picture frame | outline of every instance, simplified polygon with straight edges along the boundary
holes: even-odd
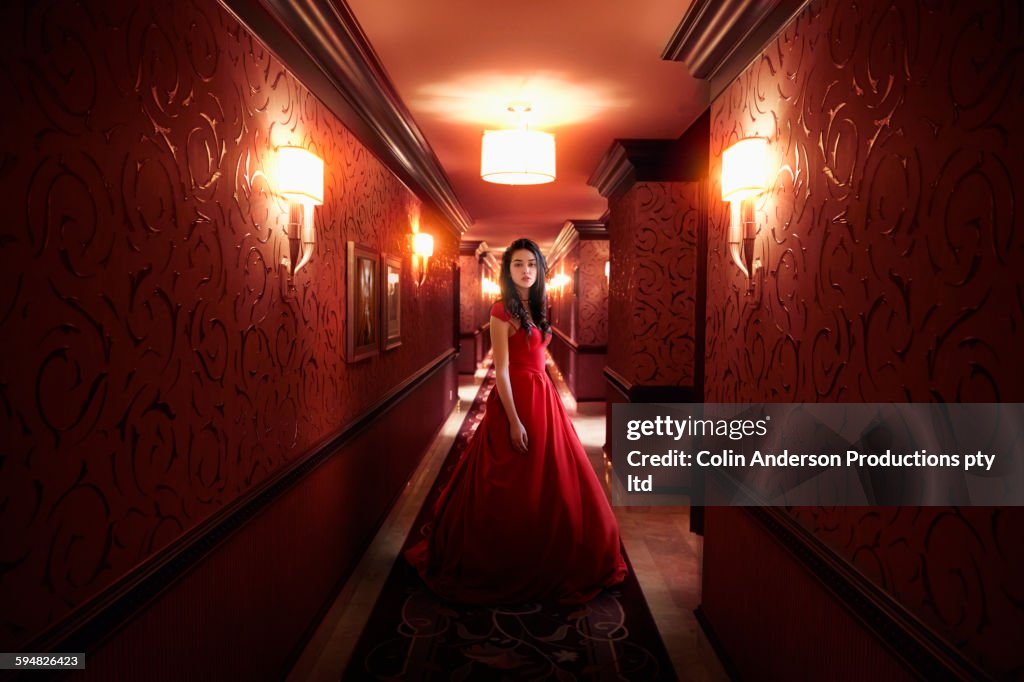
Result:
[[[356,362],[378,354],[380,345],[380,285],[379,281],[380,261],[378,253],[369,247],[349,240],[347,246],[347,305],[346,328],[346,362]]]
[[[382,303],[380,316],[382,345],[384,350],[389,350],[401,345],[401,297],[402,275],[402,259],[398,256],[389,256],[382,254],[382,271],[381,282],[383,295],[381,299]]]

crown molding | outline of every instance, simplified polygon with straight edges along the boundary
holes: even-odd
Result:
[[[458,199],[438,159],[397,92],[355,17],[345,3],[325,0],[219,0],[221,4],[274,53],[292,73],[338,117],[369,150],[421,199],[433,205],[447,221],[456,236],[461,236],[473,221]]]
[[[500,272],[501,264],[493,251],[486,248],[486,243],[484,243],[478,252],[478,256],[481,263],[487,266],[492,272],[496,273]]]
[[[609,240],[609,233],[606,221],[598,220],[567,220],[555,240],[547,258],[549,267],[563,258],[579,241],[590,240]]]
[[[684,62],[693,78],[710,79],[760,22],[779,4],[779,0],[764,1],[750,0],[696,0],[690,6],[662,54],[662,59]]]
[[[653,159],[659,158],[664,154],[661,150],[670,140],[661,140],[615,139],[588,180],[588,184],[597,188],[602,196],[609,197],[622,191],[639,179],[638,168],[650,165]]]
[[[476,249],[475,253],[478,259],[482,264],[487,256],[490,248],[486,241],[480,241]]]
[[[459,243],[459,252],[460,256],[477,256],[480,246],[483,242],[479,240],[474,241],[470,240],[461,240]]]
[[[666,182],[698,180],[706,173],[706,146],[702,147],[698,144],[702,139],[705,143],[708,124],[708,113],[706,110],[679,139],[615,139],[612,144],[588,180],[588,184],[597,188],[600,194],[607,198],[622,194],[635,182]]]
[[[615,140],[588,179],[588,184],[597,188],[601,196],[608,197],[616,193],[619,189],[632,183],[635,176],[635,171],[633,166],[629,161],[626,150],[620,140]]]
[[[599,220],[577,220],[567,221],[567,224],[571,224],[579,236],[579,240],[605,240],[609,239],[609,234],[607,221],[598,219]]]
[[[683,62],[694,78],[711,81],[710,99],[714,99],[763,49],[794,16],[804,9],[810,0],[696,0],[690,6],[662,53],[662,59]]]

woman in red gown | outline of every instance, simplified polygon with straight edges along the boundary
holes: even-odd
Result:
[[[480,604],[506,604],[533,601],[568,603],[584,603],[606,587],[622,582],[628,570],[621,554],[617,522],[573,426],[545,369],[545,350],[552,337],[546,317],[545,263],[539,248],[531,240],[519,239],[504,252],[501,276],[502,300],[492,306],[490,329],[496,375],[496,389],[489,395],[484,417],[435,504],[435,518],[427,536],[408,549],[405,557],[434,592],[453,601]]]

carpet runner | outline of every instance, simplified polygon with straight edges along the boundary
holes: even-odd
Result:
[[[343,676],[343,681],[384,680],[444,680],[497,682],[519,680],[589,681],[622,680],[651,682],[677,679],[633,571],[623,584],[605,591],[585,605],[567,606],[527,603],[515,606],[487,607],[453,604],[431,594],[411,567],[399,556],[390,573]],[[430,522],[434,502],[482,418],[487,397],[494,386],[493,368],[485,379],[402,549],[409,546],[424,533]]]

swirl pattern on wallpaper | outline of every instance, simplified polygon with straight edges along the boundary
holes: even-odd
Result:
[[[609,366],[633,384],[643,385],[693,386],[695,382],[697,266],[701,182],[654,183],[641,181],[612,203],[609,227],[612,242],[617,245],[611,252],[612,279],[609,294]]]
[[[717,197],[722,150],[741,136],[760,135],[770,138],[777,172],[772,190],[758,201],[759,236],[756,249],[768,275],[753,297],[743,297],[740,272],[726,256],[727,203],[711,201],[709,236],[708,386],[714,386],[716,400],[892,400],[1003,401],[1019,396],[1019,386],[1000,377],[1024,375],[1024,359],[1015,351],[1024,321],[1024,292],[1017,264],[1024,255],[1024,230],[1017,205],[1024,181],[1019,154],[1011,152],[1022,100],[1019,61],[1022,12],[999,4],[983,9],[876,2],[868,10],[814,3],[712,105],[711,198]]]
[[[420,222],[438,245],[424,287],[402,280],[403,345],[360,364],[345,363],[345,244],[350,239],[407,259],[410,215],[422,210],[419,201],[278,61],[214,1],[83,3],[58,1],[4,4],[0,14],[6,33],[2,77],[13,102],[10,143],[0,173],[10,197],[25,198],[0,230],[3,282],[0,306],[7,346],[0,367],[0,412],[5,446],[0,461],[0,495],[5,539],[0,555],[0,642],[11,651],[123,576],[190,529],[327,438],[450,345],[452,269],[457,259],[457,238],[434,214]],[[303,144],[325,159],[325,204],[316,209],[317,242],[314,260],[296,277],[297,297],[283,301],[278,264],[288,248],[281,229],[288,209],[272,194],[273,148],[282,143]]]
[[[578,344],[588,346],[603,346],[607,345],[608,325],[608,280],[605,276],[605,264],[609,258],[609,241],[604,239],[588,239],[579,241],[578,250],[579,283],[577,335],[575,340]]]
[[[474,333],[486,322],[482,319],[482,310],[481,269],[477,255],[460,255],[460,333]]]
[[[925,622],[960,647],[978,666],[1000,679],[1021,668],[1019,647],[1009,646],[1024,637],[1021,606],[1024,602],[1019,569],[1024,563],[1024,549],[1018,539],[1024,522],[1024,509],[976,507],[901,507],[831,508],[795,508],[790,511],[796,519],[851,562],[856,569],[888,592]]]
[[[814,401],[1022,401],[1024,358],[1019,351],[1024,337],[1024,231],[1019,207],[1024,193],[1019,114],[1024,108],[1024,71],[1020,67],[1024,13],[1015,3],[894,2],[814,2],[796,18],[712,105],[711,122],[706,398],[709,402]],[[1024,637],[1024,606],[1018,577],[1024,570],[1024,556],[1009,538],[1019,536],[1024,520],[1015,509],[839,509],[792,509],[796,519],[996,677],[1024,667],[1022,653],[1006,645]],[[748,134],[769,137],[778,173],[770,192],[759,200],[757,252],[767,273],[752,297],[743,296],[744,283],[726,250],[727,205],[718,200],[722,150]]]

